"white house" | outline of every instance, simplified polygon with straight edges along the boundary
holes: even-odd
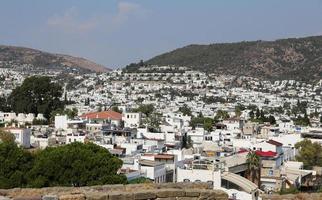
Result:
[[[6,128],[5,130],[9,131],[11,133],[15,136],[15,142],[16,142],[21,146],[25,148],[30,148],[30,141],[31,131],[30,129],[20,128]]]
[[[129,128],[139,127],[140,123],[141,123],[141,119],[142,115],[141,113],[123,113],[122,115],[122,119],[124,122],[124,127],[131,127]]]

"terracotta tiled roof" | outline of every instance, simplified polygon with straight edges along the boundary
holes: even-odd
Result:
[[[256,153],[258,156],[263,157],[274,157],[278,154],[276,152],[268,151],[261,151],[257,150]]]
[[[81,118],[86,119],[106,119],[117,120],[121,120],[122,118],[122,114],[119,113],[111,110],[108,111],[96,112],[83,114],[81,117]]]
[[[268,141],[267,142],[267,143],[277,146],[282,146],[283,144],[274,140],[270,140]]]

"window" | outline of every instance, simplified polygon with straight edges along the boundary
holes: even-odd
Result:
[[[273,176],[273,170],[269,170],[268,174],[269,176]]]

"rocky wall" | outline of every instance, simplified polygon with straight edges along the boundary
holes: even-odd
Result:
[[[86,187],[74,188],[76,187],[55,187],[35,189],[27,188],[19,188],[4,190],[0,190],[0,200],[73,200],[228,200],[228,196],[224,191],[210,189],[207,184],[199,183],[178,183],[156,184],[149,183],[149,184],[118,185],[110,185]]]

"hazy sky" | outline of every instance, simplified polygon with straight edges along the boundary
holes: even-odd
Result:
[[[31,47],[51,52],[68,54],[87,58],[111,68],[121,67],[131,62],[138,62],[141,58],[145,60],[161,53],[193,43],[199,43],[204,44],[222,42],[230,42],[248,40],[270,40],[291,37],[298,37],[316,35],[322,35],[322,0],[124,0],[0,0],[0,44]]]

